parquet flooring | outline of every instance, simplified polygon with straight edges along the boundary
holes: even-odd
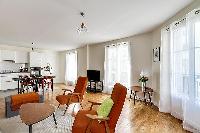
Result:
[[[123,110],[122,109],[121,115],[119,119],[117,124],[116,131],[118,133],[184,133],[188,132],[186,131],[182,128],[182,121],[179,120],[175,118],[169,114],[167,114],[159,112],[157,107],[153,105],[154,106],[147,105],[142,102],[137,101],[135,106],[132,100],[126,99]],[[67,87],[63,84],[55,84],[54,86],[54,90],[53,94],[50,90],[45,93],[45,102],[48,103],[53,104],[57,107],[58,103],[55,99],[55,98],[58,94],[62,94],[62,88],[66,88]],[[95,93],[97,94],[91,93],[86,93],[84,97],[83,104],[84,109],[89,109],[90,104],[86,101],[90,100],[97,101],[99,102],[104,100],[105,98],[110,96],[111,95],[100,93]],[[5,107],[4,98],[6,95],[15,94],[18,92],[15,90],[16,91],[0,92],[0,119],[5,117]],[[97,108],[96,106],[94,109]]]

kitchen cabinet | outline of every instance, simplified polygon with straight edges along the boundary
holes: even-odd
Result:
[[[30,67],[42,67],[42,59],[43,53],[35,52],[30,52]]]
[[[4,60],[14,61],[15,59],[15,51],[7,50],[1,50],[1,58],[2,62]]]
[[[28,52],[22,51],[16,51],[15,56],[15,63],[28,63],[29,62],[28,60],[29,58],[28,59],[28,55],[29,57]]]
[[[15,74],[1,74],[0,77],[1,79],[0,90],[8,90],[9,89],[10,90],[18,88],[17,87],[17,83],[16,82],[12,80],[12,78],[16,78],[18,76]]]
[[[13,80],[13,78],[18,78],[20,76],[26,76],[24,75],[30,76],[30,73],[10,73],[8,74],[0,74],[0,90],[12,90],[17,88],[18,86],[18,82]]]

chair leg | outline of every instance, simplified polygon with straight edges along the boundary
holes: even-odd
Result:
[[[82,103],[80,103],[81,108],[83,109]]]
[[[60,103],[57,108],[58,110],[60,106]]]
[[[73,106],[72,116],[75,117],[75,112],[74,111],[76,104]]]
[[[68,108],[68,105],[66,103],[66,108],[63,115],[64,116]]]

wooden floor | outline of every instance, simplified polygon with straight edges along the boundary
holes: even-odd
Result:
[[[129,99],[126,99],[123,110],[117,124],[116,131],[118,133],[126,132],[127,133],[186,133],[186,132],[182,127],[182,121],[179,120],[173,117],[169,114],[160,113],[157,107],[144,104],[143,102],[136,102],[136,105],[133,104],[133,101],[129,101]],[[58,103],[55,99],[55,98],[58,94],[62,94],[63,91],[61,89],[67,87],[63,84],[55,84],[54,86],[54,90],[53,94],[51,91],[45,93],[45,102],[48,103],[53,104],[57,106],[59,104]],[[94,93],[86,93],[84,98],[83,105],[84,109],[89,109],[89,105],[88,100],[98,101],[102,101],[107,97],[109,97],[109,95],[100,93],[92,94]],[[4,98],[6,95],[15,94],[18,92],[15,90],[16,91],[0,92],[0,118],[4,118],[5,116],[5,107]]]

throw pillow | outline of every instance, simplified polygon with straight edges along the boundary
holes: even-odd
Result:
[[[109,114],[111,110],[114,103],[112,99],[110,98],[106,98],[103,102],[99,107],[97,110],[97,113],[99,117],[107,117]]]

